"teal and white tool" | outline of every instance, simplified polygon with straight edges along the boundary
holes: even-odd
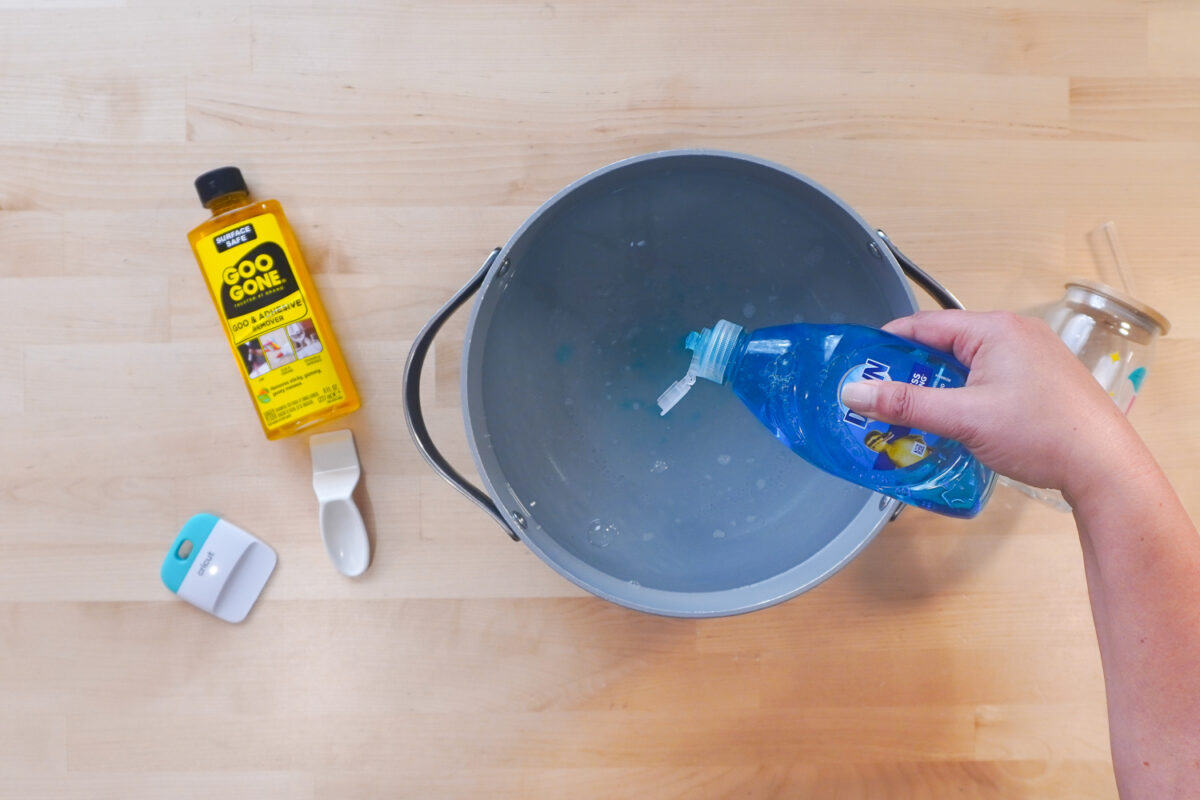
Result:
[[[258,598],[277,563],[277,555],[270,546],[237,526],[212,514],[202,513],[194,516],[186,522],[175,539],[162,565],[161,576],[166,587],[191,604],[227,622],[236,623],[243,621]]]
[[[362,473],[352,433],[349,429],[313,435],[309,441],[313,465],[313,488],[319,502],[319,518],[321,535],[328,555],[338,571],[349,577],[356,577],[366,570],[370,562],[370,542],[362,516],[353,499],[353,493]]]

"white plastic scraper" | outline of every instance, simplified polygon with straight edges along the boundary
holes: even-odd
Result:
[[[352,496],[362,473],[351,430],[340,430],[312,436],[309,442],[313,465],[313,487],[319,503],[320,530],[326,550],[336,568],[344,575],[354,577],[364,573],[370,561],[370,544],[364,522]]]

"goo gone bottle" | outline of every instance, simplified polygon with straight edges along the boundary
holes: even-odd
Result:
[[[212,218],[189,233],[190,241],[230,345],[233,350],[267,438],[276,439],[358,409],[360,401],[290,227],[277,200],[251,201],[240,169],[225,167],[202,174],[194,183],[202,204],[213,212]]]
[[[694,352],[687,375],[668,389],[657,402],[665,415],[701,377],[720,384],[729,381],[734,392],[761,422],[796,453],[823,470],[915,506],[955,517],[974,517],[989,497],[996,477],[959,443],[918,430],[874,421],[849,410],[839,399],[844,382],[863,380],[893,380],[934,387],[959,387],[965,384],[969,370],[950,355],[875,329],[856,325],[819,325],[797,324],[761,329],[749,335],[739,326],[722,319],[712,328],[688,335],[685,346]]]

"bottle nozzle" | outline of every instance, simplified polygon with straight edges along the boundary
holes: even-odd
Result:
[[[690,370],[685,377],[675,382],[658,398],[657,403],[661,410],[660,416],[664,416],[685,396],[695,383],[697,377]]]
[[[718,383],[724,383],[726,370],[736,344],[743,331],[741,327],[722,319],[711,329],[705,328],[700,333],[690,332],[684,342],[685,348],[693,352],[693,357],[685,376],[671,385],[657,400],[662,415],[666,415],[688,392],[699,377]]]

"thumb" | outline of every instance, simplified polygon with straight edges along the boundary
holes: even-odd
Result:
[[[895,381],[866,380],[847,383],[842,388],[841,401],[853,410],[882,422],[920,429],[932,434],[961,441],[968,434],[967,421],[971,418],[964,394],[970,389],[958,388],[953,389],[922,387]]]

